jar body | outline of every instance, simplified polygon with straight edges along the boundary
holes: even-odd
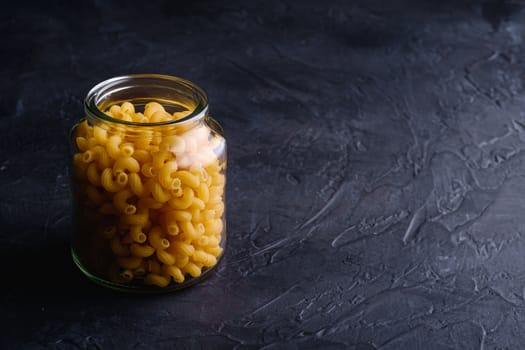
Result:
[[[150,93],[145,99],[143,91],[149,91],[146,83],[138,96],[136,90],[130,89],[127,98],[114,100],[108,92],[96,106],[110,117],[102,118],[87,108],[86,118],[74,127],[71,135],[73,172],[74,232],[72,242],[72,254],[77,265],[90,279],[109,287],[130,292],[162,292],[180,289],[199,281],[208,275],[216,266],[223,254],[226,238],[225,203],[226,142],[219,125],[207,115],[207,108],[194,112],[186,99],[182,104],[175,95],[168,99]],[[140,80],[126,82],[126,86],[138,86]],[[182,113],[182,121],[167,117]],[[154,118],[163,120],[151,122]]]

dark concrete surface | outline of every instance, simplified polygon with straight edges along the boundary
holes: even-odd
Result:
[[[525,349],[525,13],[522,1],[361,1],[199,1],[175,2],[47,1],[31,4],[21,1],[4,4],[0,16],[0,277],[0,348],[5,349],[356,349]],[[68,131],[83,114],[82,101],[90,87],[111,76],[144,72],[171,74],[188,78],[208,90],[212,114],[225,128],[229,143],[227,253],[216,274],[201,284],[173,295],[133,296],[108,291],[89,282],[73,265],[69,251],[71,211],[68,181]]]

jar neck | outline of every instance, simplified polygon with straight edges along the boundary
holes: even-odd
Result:
[[[137,74],[111,78],[96,85],[87,95],[84,102],[84,106],[87,119],[94,124],[105,123],[115,127],[146,128],[161,128],[166,130],[182,128],[187,129],[203,123],[208,115],[208,101],[207,96],[203,89],[191,82],[181,78],[166,75],[148,74]],[[134,104],[138,112],[142,110],[146,103],[153,102],[159,102],[169,113],[178,112],[188,112],[186,116],[180,119],[145,123],[121,120],[103,113],[113,105],[120,104],[127,101]]]

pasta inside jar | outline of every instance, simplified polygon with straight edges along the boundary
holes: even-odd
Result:
[[[94,88],[86,100],[86,118],[74,127],[72,134],[73,158],[73,194],[75,205],[75,230],[72,248],[74,260],[83,272],[94,281],[113,288],[128,291],[149,292],[179,289],[198,281],[212,271],[223,254],[225,242],[225,196],[226,144],[220,126],[207,115],[207,97],[198,87],[179,78],[163,76],[142,75],[116,78]],[[152,100],[142,97],[149,83],[158,87],[159,81],[172,89],[176,85],[182,97],[169,100],[161,96]],[[127,86],[129,99],[114,100],[119,94],[108,94],[115,89],[126,90],[122,85]],[[136,91],[137,82],[143,82],[143,89]],[[193,100],[182,93],[194,92]]]

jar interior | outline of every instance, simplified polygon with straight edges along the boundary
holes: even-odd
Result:
[[[89,114],[93,114],[104,119],[110,118],[102,113],[114,105],[119,105],[124,102],[128,102],[132,103],[137,111],[143,112],[146,104],[153,101],[157,102],[164,106],[165,110],[170,113],[179,112],[190,112],[187,117],[177,121],[180,122],[205,114],[208,106],[207,95],[201,88],[187,80],[175,77],[160,75],[133,75],[110,79],[94,87],[89,93],[85,101],[86,111]]]

